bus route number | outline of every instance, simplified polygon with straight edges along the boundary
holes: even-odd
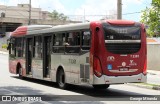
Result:
[[[139,55],[130,55],[131,58],[139,58]]]
[[[69,59],[69,63],[74,64],[76,64],[76,59]]]

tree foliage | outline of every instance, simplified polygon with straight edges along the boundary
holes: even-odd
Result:
[[[49,17],[53,19],[54,20],[61,20],[65,21],[69,18],[62,13],[59,13],[55,10],[53,10],[50,14],[49,12]]]
[[[157,35],[155,36],[160,36],[160,0],[152,0],[152,3],[150,8],[146,8],[146,9],[142,11],[143,13],[141,17],[141,22],[145,24],[145,26],[146,24],[148,28],[147,31],[148,35],[151,36],[151,37]]]

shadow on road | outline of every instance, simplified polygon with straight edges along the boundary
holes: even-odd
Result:
[[[105,90],[96,90],[91,86],[85,85],[87,86],[81,85],[82,86],[74,85],[68,85],[70,86],[66,89],[69,91],[71,91],[82,94],[94,97],[103,96],[103,97],[118,96],[130,96],[143,95],[139,93],[136,93],[128,91],[121,90],[117,89],[109,88]],[[41,80],[28,78],[26,78],[22,79],[29,82],[33,82],[38,84],[42,84],[48,86],[56,88],[58,88],[57,84],[55,83]],[[14,77],[16,76],[12,77],[18,79],[23,80],[21,79],[18,77]]]
[[[29,96],[29,97],[34,95],[40,97],[42,97],[42,101],[57,101],[55,102],[58,103],[64,104],[65,103],[60,101],[67,101],[67,103],[73,103],[73,102],[81,104],[82,103],[89,104],[93,103],[92,100],[95,103],[102,104],[104,103],[98,101],[129,101],[130,97],[135,97],[139,96],[143,97],[142,96],[142,94],[138,93],[134,93],[134,92],[127,91],[111,88],[104,90],[96,90],[91,86],[84,86],[70,85],[67,91],[70,91],[81,94],[83,95],[61,95],[47,94],[45,93],[41,90],[34,89],[30,87],[27,87],[27,85],[25,86],[12,86],[0,87],[0,94],[3,95],[16,95],[25,96]],[[45,81],[35,79],[27,78],[22,79],[24,80],[25,81],[43,85],[51,87],[58,88],[56,83]],[[12,78],[14,78],[18,80],[23,80],[18,77],[16,76],[12,76]],[[76,102],[76,101],[80,101],[81,102]],[[147,95],[143,95],[144,96],[146,96]],[[50,102],[52,103],[54,102]]]
[[[17,86],[7,86],[3,87],[0,87],[0,94],[3,95],[22,95],[20,94],[29,95],[42,95],[43,94],[42,91],[34,89],[30,88],[32,87]]]
[[[18,86],[6,86],[4,87],[0,87],[0,94],[3,96],[11,97],[11,100],[9,100],[14,102],[3,102],[3,104],[15,104],[19,103],[23,101],[22,99],[25,98],[29,99],[36,97],[34,101],[33,99],[32,100],[25,100],[26,101],[29,103],[27,104],[55,104],[53,103],[60,104],[74,104],[72,103],[81,104],[93,104],[92,100],[96,104],[105,104],[101,102],[100,103],[100,99],[96,99],[92,97],[84,95],[55,95],[47,94],[45,93],[44,95],[43,91],[34,89],[30,87]],[[34,80],[36,83],[45,84],[46,86],[50,86],[50,84],[46,82],[45,83],[42,81],[38,80]],[[33,80],[31,81],[30,80],[32,79],[25,79],[26,81],[32,82]],[[0,101],[2,101],[2,97],[0,97]],[[37,97],[40,101],[35,100],[37,99]],[[13,77],[16,78],[18,77]],[[19,99],[20,97],[21,99]],[[31,101],[31,103],[29,102]],[[42,101],[44,102],[41,102]],[[64,101],[66,102],[63,102]],[[80,102],[77,102],[78,101]]]

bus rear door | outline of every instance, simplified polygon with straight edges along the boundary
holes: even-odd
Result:
[[[33,46],[33,38],[29,37],[31,38],[27,38],[26,41],[27,45],[26,43],[26,75],[31,75],[32,77],[32,71],[31,70],[32,66],[31,62],[32,64],[32,60]]]
[[[42,39],[44,39],[43,42],[43,77],[46,78],[50,78],[51,66],[51,41],[52,37],[50,36],[46,36]]]

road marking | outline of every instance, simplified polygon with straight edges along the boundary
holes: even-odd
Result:
[[[2,88],[1,90],[0,88],[0,91],[7,91],[11,93],[7,94],[8,95],[24,95],[22,93],[18,93],[7,89]]]

